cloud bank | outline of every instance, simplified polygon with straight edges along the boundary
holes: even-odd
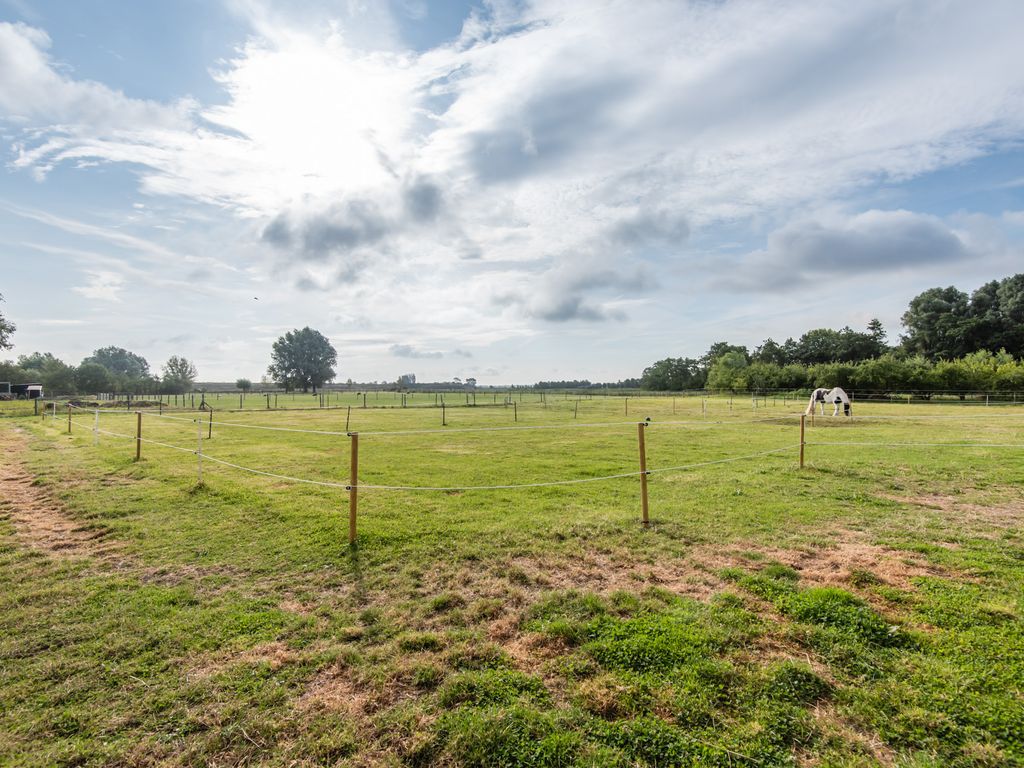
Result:
[[[423,51],[405,47],[387,11],[313,3],[299,13],[287,5],[247,0],[232,4],[250,23],[250,36],[211,71],[224,98],[208,105],[192,99],[142,100],[80,77],[54,54],[46,30],[24,24],[0,23],[0,127],[9,139],[8,170],[44,180],[62,165],[91,173],[112,165],[130,167],[146,200],[177,208],[181,228],[197,227],[220,237],[225,255],[205,268],[244,270],[268,294],[295,290],[306,307],[314,295],[330,312],[386,336],[415,320],[420,342],[382,346],[388,356],[438,358],[441,350],[510,342],[550,331],[670,319],[676,306],[702,307],[709,292],[729,296],[797,290],[839,274],[864,279],[989,258],[987,241],[908,204],[856,203],[863,191],[900,183],[1012,147],[1024,131],[1024,5],[1008,0],[968,3],[740,0],[581,5],[565,0],[494,2],[471,12],[457,38]],[[75,288],[80,296],[112,304],[121,288],[97,272]],[[146,251],[151,258],[186,247],[169,233]],[[130,249],[130,234],[113,227],[103,235],[112,247]],[[737,234],[741,245],[723,254],[714,250],[721,231]]]

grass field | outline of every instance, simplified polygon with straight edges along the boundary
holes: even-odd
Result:
[[[532,392],[514,407],[489,394],[465,408],[465,396],[448,395],[445,417],[434,407],[367,407],[349,393],[318,411],[312,398],[279,403],[292,411],[268,411],[255,394],[235,413],[222,396],[209,441],[203,423],[203,485],[197,485],[195,413],[146,409],[142,436],[183,450],[146,443],[136,464],[134,440],[92,432],[94,413],[76,410],[70,436],[66,419],[12,418],[0,422],[5,457],[0,532],[0,762],[5,765],[875,766],[1024,766],[1024,448],[1024,417],[1024,408],[932,405],[856,405],[854,421],[819,417],[807,429],[806,468],[798,469],[799,407],[791,401],[714,398],[540,398]],[[212,458],[282,476],[345,485],[350,465],[345,420],[359,433],[360,485],[433,487],[502,486],[584,479],[637,472],[637,421],[646,419],[651,526],[641,527],[638,476],[561,486],[443,491],[360,489],[358,546],[348,547],[348,495],[343,487],[309,485],[229,468]],[[134,435],[135,414],[105,407],[98,420],[103,431]],[[367,406],[400,406],[390,392],[370,394]],[[416,395],[408,405],[432,406],[433,395]]]

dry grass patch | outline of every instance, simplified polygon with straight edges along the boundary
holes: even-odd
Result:
[[[53,556],[82,559],[91,558],[117,563],[123,558],[123,544],[110,538],[110,530],[74,519],[60,503],[36,483],[35,477],[29,472],[19,454],[27,449],[27,441],[22,430],[0,430],[0,450],[5,456],[5,463],[0,472],[0,509],[12,522],[18,539],[30,547]]]

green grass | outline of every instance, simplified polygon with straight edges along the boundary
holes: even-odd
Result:
[[[360,483],[381,485],[470,486],[549,482],[636,471],[636,419],[652,418],[645,434],[650,469],[702,463],[786,447],[783,452],[650,475],[651,527],[640,526],[637,477],[557,487],[443,492],[360,490],[358,547],[349,548],[346,490],[298,484],[203,462],[203,485],[196,484],[196,424],[144,415],[143,437],[187,448],[182,453],[147,443],[137,464],[132,440],[101,435],[93,446],[93,413],[77,414],[69,437],[66,419],[10,418],[0,430],[21,429],[29,447],[24,457],[40,489],[59,501],[80,528],[98,533],[108,550],[38,550],[6,509],[0,516],[0,765],[275,765],[628,766],[645,765],[1024,766],[1024,550],[1021,533],[1024,451],[1018,449],[836,446],[821,443],[1024,443],[1024,418],[1010,407],[862,404],[853,422],[818,417],[807,430],[807,467],[797,468],[798,423],[793,402],[711,399],[705,416],[700,398],[594,398],[581,401],[526,393],[514,410],[499,403],[446,408],[447,429],[426,394],[407,409],[372,393],[349,417],[360,434]],[[254,430],[215,423],[204,454],[276,474],[342,484],[348,482],[348,437]],[[336,409],[269,412],[217,413],[214,420],[343,433],[353,394]],[[100,428],[133,435],[135,415],[104,408]],[[560,425],[559,429],[459,432],[458,428]],[[820,566],[826,555],[842,562],[849,547],[849,568]]]

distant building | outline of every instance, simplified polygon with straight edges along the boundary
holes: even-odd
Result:
[[[9,393],[12,398],[17,399],[37,399],[43,397],[43,388],[41,384],[37,383],[27,383],[25,384],[15,384],[9,385]]]

